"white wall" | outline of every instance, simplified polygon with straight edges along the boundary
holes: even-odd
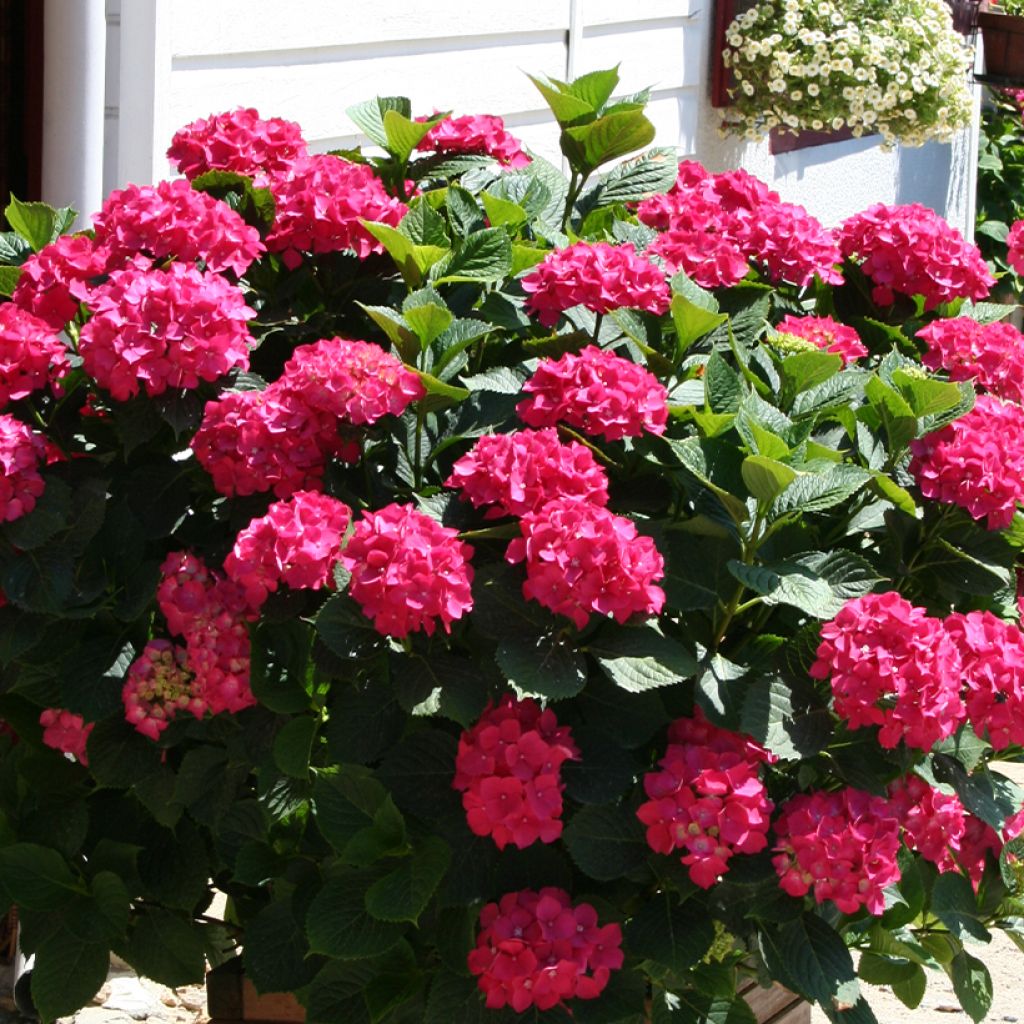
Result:
[[[165,151],[175,130],[193,119],[241,105],[256,107],[262,114],[298,120],[316,151],[363,142],[344,112],[347,106],[380,93],[410,95],[416,114],[451,108],[457,113],[490,113],[504,115],[511,130],[544,156],[558,160],[557,138],[548,111],[524,72],[570,77],[621,62],[622,92],[653,87],[649,113],[658,130],[657,145],[678,147],[681,155],[695,155],[714,171],[743,166],[830,225],[873,202],[921,202],[938,209],[964,230],[972,226],[976,133],[966,132],[952,145],[883,153],[875,139],[852,140],[772,157],[766,145],[719,137],[720,112],[710,107],[708,91],[713,0],[519,0],[512,4],[450,0],[395,0],[380,6],[342,0],[108,0],[108,55],[120,64],[108,78],[105,186],[168,176]]]

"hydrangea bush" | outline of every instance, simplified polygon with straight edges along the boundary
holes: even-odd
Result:
[[[25,951],[36,955],[30,994],[47,1022],[88,1002],[105,977],[110,950],[166,985],[184,984],[239,953],[258,990],[295,993],[312,1023],[451,1024],[488,1021],[666,1024],[754,1019],[738,991],[777,980],[849,1024],[871,1023],[870,986],[887,984],[910,1007],[921,1002],[930,970],[946,970],[968,1014],[980,1020],[992,998],[983,947],[997,928],[1024,946],[1021,793],[997,767],[1024,746],[1024,659],[1015,568],[1024,540],[1024,340],[984,298],[994,280],[975,249],[939,218],[916,207],[873,207],[831,231],[744,172],[713,173],[659,150],[614,163],[652,141],[642,96],[616,100],[611,71],[537,84],[557,117],[571,178],[521,147],[492,116],[414,116],[408,99],[378,98],[350,111],[375,148],[311,157],[297,125],[238,109],[183,127],[169,152],[185,180],[115,192],[86,233],[65,234],[73,213],[12,200],[2,247],[0,329],[0,909],[17,906]],[[216,889],[230,897],[222,919],[209,910]]]
[[[971,101],[968,86],[970,52],[953,27],[949,5],[943,0],[758,0],[742,9],[727,28],[723,59],[733,78],[732,106],[723,128],[756,140],[772,130],[787,132],[851,129],[854,136],[878,132],[886,144],[921,145],[932,139],[948,141],[958,129],[969,126]]]

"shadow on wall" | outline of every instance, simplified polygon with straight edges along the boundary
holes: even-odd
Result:
[[[773,162],[774,176],[776,180],[791,176],[793,180],[802,180],[806,170],[817,165],[830,163],[840,158],[872,149],[878,144],[879,136],[871,135],[859,138],[847,139],[839,142],[816,145],[786,153],[776,155]]]
[[[938,211],[942,211],[957,206],[953,199],[964,194],[970,183],[970,169],[964,159],[954,160],[955,144],[930,143],[918,148],[899,148],[898,153],[896,202],[900,204],[920,203]]]

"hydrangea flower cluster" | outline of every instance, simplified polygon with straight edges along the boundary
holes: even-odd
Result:
[[[269,184],[276,204],[276,215],[272,231],[266,239],[267,249],[280,254],[286,266],[293,269],[300,265],[303,253],[318,254],[352,250],[361,260],[373,253],[383,253],[385,248],[361,225],[361,220],[380,222],[396,227],[407,211],[407,207],[399,200],[388,195],[382,183],[368,166],[352,163],[331,155],[317,155],[293,162],[285,171],[271,177]]]
[[[450,632],[451,623],[468,613],[473,605],[471,590],[473,571],[468,563],[473,554],[473,547],[458,540],[457,531],[443,526],[411,506],[393,503],[377,511],[364,511],[342,555],[342,564],[352,574],[348,592],[381,634],[401,638],[419,629],[432,636],[440,619],[445,632]]]
[[[1024,335],[1009,323],[999,322],[982,324],[968,316],[944,320],[935,320],[917,332],[917,336],[926,342],[928,349],[921,362],[931,369],[946,369],[952,381],[972,381],[976,387],[1006,400],[1021,403],[1024,399]]]
[[[580,305],[600,315],[619,308],[642,309],[659,315],[667,311],[671,296],[663,272],[648,260],[637,254],[630,243],[615,245],[603,242],[578,242],[563,249],[554,250],[521,280],[522,289],[528,294],[525,311],[536,316],[544,327],[554,327],[564,310]]]
[[[95,723],[86,723],[82,716],[65,709],[50,708],[42,711],[39,717],[39,722],[43,727],[42,742],[48,747],[73,756],[84,766],[88,767],[87,742]]]
[[[839,244],[845,258],[860,262],[860,268],[873,284],[872,299],[879,306],[892,305],[897,295],[922,296],[927,310],[957,298],[984,299],[995,281],[976,245],[969,242],[941,216],[920,204],[889,206],[879,203],[847,219],[838,231]]]
[[[518,516],[537,511],[547,502],[556,498],[573,497],[601,506],[608,503],[608,481],[606,473],[596,462],[590,450],[579,442],[561,443],[554,428],[527,430],[481,437],[469,452],[456,461],[444,485],[461,490],[461,496],[475,507],[490,506],[485,517],[494,518],[506,515]]]
[[[464,731],[459,741],[453,787],[461,792],[469,828],[475,835],[490,836],[500,850],[511,843],[521,850],[538,841],[551,844],[563,834],[561,765],[567,760],[578,760],[580,755],[567,726],[560,726],[551,708],[543,709],[532,699],[518,700],[506,694],[495,708],[489,705],[473,728]]]
[[[912,458],[909,469],[923,495],[927,498],[956,505],[966,510],[976,520],[985,519],[989,530],[1006,528],[1012,520],[1018,504],[1024,500],[1024,408],[1015,404],[1002,402],[990,395],[979,395],[971,411],[939,430],[911,442]]]
[[[819,792],[797,795],[784,805],[773,826],[777,841],[773,862],[783,891],[798,898],[812,891],[817,904],[830,899],[842,913],[853,914],[863,905],[871,915],[880,916],[885,910],[884,888],[900,879],[897,857],[900,845],[900,821],[895,809],[887,799],[848,787],[837,792]]]
[[[69,367],[68,349],[51,327],[43,320],[11,303],[4,303],[0,308],[0,410],[12,401],[25,397],[48,386],[54,387]]]
[[[573,906],[569,895],[559,888],[547,887],[539,891],[525,890],[504,895],[499,902],[482,907],[476,948],[468,954],[468,968],[477,978],[488,1009],[500,1009],[509,1005],[518,1014],[534,1007],[544,1012],[572,998],[596,999],[607,986],[611,971],[621,968],[623,960],[621,927],[617,924],[599,925],[595,908],[586,902]]]
[[[352,463],[358,459],[358,445],[339,437],[337,418],[311,409],[294,392],[275,383],[263,391],[231,392],[206,404],[202,422],[191,443],[196,459],[210,475],[218,492],[227,496],[242,495],[271,491],[279,498],[287,498],[299,490],[318,487],[328,461],[332,456]]]
[[[737,853],[756,853],[766,848],[772,805],[760,776],[760,765],[774,758],[749,737],[713,726],[697,708],[692,719],[678,719],[670,728],[666,755],[658,762],[661,770],[644,775],[644,790],[650,799],[638,808],[637,817],[645,824],[648,845],[657,853],[668,854],[684,849],[682,863],[688,867],[691,880],[702,888],[711,888],[728,869],[728,861]]]
[[[682,270],[703,288],[731,287],[749,274],[751,260],[762,267],[768,279],[806,287],[816,276],[827,283],[842,283],[842,276],[835,267],[843,259],[833,236],[802,207],[782,201],[779,195],[749,173],[738,170],[713,175],[695,161],[682,161],[675,184],[668,194],[656,196],[641,202],[636,213],[641,222],[661,232],[646,251],[663,259],[671,271]]]
[[[255,609],[264,603],[269,593],[275,591],[281,583],[295,589],[319,589],[330,584],[332,567],[339,560],[342,539],[351,519],[351,508],[334,498],[314,491],[298,491],[288,499],[271,504],[264,516],[254,519],[239,534],[232,550],[224,561],[225,574],[241,587],[250,606]]]
[[[1024,635],[1018,625],[1003,620],[987,611],[974,611],[966,614],[954,613],[945,620],[946,629],[960,652],[966,689],[965,697],[967,716],[978,735],[986,736],[994,749],[999,752],[1011,745],[1024,744]]]
[[[253,108],[238,108],[234,110],[195,120],[175,133],[167,155],[174,167],[190,181],[210,171],[223,170],[254,177],[263,172],[275,174],[284,172],[297,160],[307,156],[307,146],[298,124],[279,118],[262,119]]]
[[[186,642],[186,665],[194,677],[191,695],[213,714],[225,712],[236,713],[256,703],[249,686],[250,644],[246,622],[256,617],[236,583],[211,573],[201,560],[187,553],[171,553],[161,567],[162,579],[157,591],[158,604],[172,634],[183,636]]]
[[[197,687],[187,667],[187,650],[167,640],[157,639],[149,642],[129,669],[122,692],[126,720],[139,732],[153,741],[157,740],[179,711],[188,711],[201,720],[206,710],[206,704],[197,693]]]
[[[45,488],[45,483],[38,470],[40,463],[46,459],[47,447],[44,439],[19,420],[8,414],[0,414],[0,521],[13,521],[32,511]]]
[[[246,323],[256,312],[246,305],[242,291],[222,276],[174,263],[165,270],[132,268],[114,272],[106,283],[95,289],[89,301],[94,314],[81,330],[79,347],[86,371],[117,400],[124,401],[137,394],[142,386],[151,397],[170,389],[197,388],[201,381],[216,381],[234,368],[247,369],[252,341]]]
[[[836,712],[852,729],[880,725],[878,740],[882,747],[893,748],[902,740],[909,746],[927,751],[954,732],[966,714],[960,695],[962,665],[959,650],[940,619],[931,617],[895,592],[868,595],[848,601],[834,619],[822,625],[816,659],[809,670],[811,677],[830,680]]]
[[[205,269],[219,273],[229,270],[240,275],[265,251],[257,229],[248,225],[227,203],[194,189],[183,179],[142,186],[133,185],[111,192],[93,219],[96,245],[108,252],[112,267],[122,264],[142,254],[158,262],[169,257],[184,262],[202,261]]]
[[[652,373],[629,360],[591,345],[577,354],[568,353],[558,359],[543,358],[533,375],[522,387],[529,396],[515,407],[520,418],[532,427],[551,427],[563,422],[593,436],[602,436],[609,441],[641,436],[645,431],[660,435],[665,431],[668,415],[667,391]]]
[[[957,796],[944,794],[927,783],[917,775],[911,774],[890,784],[889,795],[893,808],[902,823],[904,844],[910,849],[919,852],[922,857],[936,865],[940,873],[959,870],[957,858],[966,829],[966,812]]]
[[[13,304],[34,314],[56,330],[60,330],[79,313],[80,303],[88,301],[92,284],[108,271],[109,254],[96,246],[93,240],[86,235],[64,235],[28,258],[21,268],[21,275],[12,296]]]
[[[1011,227],[1007,239],[1007,264],[1019,275],[1024,276],[1024,220],[1018,220]]]
[[[313,409],[355,425],[373,424],[386,415],[399,416],[410,403],[423,397],[425,390],[418,376],[392,354],[373,343],[336,337],[297,347],[286,364],[277,386],[292,393],[296,399]]]
[[[520,141],[507,132],[503,118],[491,115],[467,115],[455,117],[448,117],[433,126],[417,146],[417,150],[451,154],[476,154],[490,156],[503,165],[513,168],[522,168],[532,161],[523,149]]]
[[[868,355],[868,351],[853,328],[835,321],[832,317],[798,316],[787,315],[775,328],[779,333],[803,339],[810,342],[819,349],[829,353],[840,355],[844,364],[849,364]]]
[[[201,426],[191,442],[198,460],[211,475],[220,494],[242,495],[271,490],[280,498],[287,498],[298,490],[317,487],[329,459],[358,462],[359,446],[353,437],[339,435],[339,425],[369,425],[388,415],[398,415],[413,401],[425,394],[420,379],[394,356],[372,343],[334,337],[295,348],[280,377],[262,392],[231,393],[207,404]]]
[[[525,562],[524,596],[572,620],[580,630],[586,625],[592,613],[614,617],[621,624],[634,614],[651,615],[661,611],[666,594],[654,584],[664,576],[664,560],[650,537],[638,535],[635,523],[587,501],[571,498],[558,498],[523,516],[520,522],[521,536],[510,541],[505,559],[512,564]]]

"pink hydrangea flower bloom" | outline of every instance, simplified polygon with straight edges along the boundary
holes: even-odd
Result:
[[[868,355],[868,351],[853,328],[835,321],[832,317],[796,316],[788,315],[775,327],[778,332],[807,340],[823,351],[840,355],[844,364],[849,364]]]
[[[265,250],[257,229],[249,225],[223,201],[193,189],[184,179],[143,186],[133,185],[111,192],[94,218],[95,244],[109,252],[112,263],[124,262],[141,253],[158,262],[169,257],[187,263],[202,260],[205,269],[219,273],[229,269],[240,276]]]
[[[243,495],[271,491],[279,498],[287,498],[299,490],[316,489],[331,457],[353,462],[358,460],[359,450],[356,444],[339,436],[335,418],[312,409],[292,392],[272,385],[263,392],[234,392],[206,404],[202,423],[190,443],[197,460],[210,475],[218,492],[228,496]]]
[[[169,389],[196,388],[201,381],[214,382],[234,368],[248,369],[252,341],[246,322],[257,314],[246,303],[242,291],[221,276],[174,263],[166,270],[132,268],[114,272],[107,283],[94,290],[89,303],[95,313],[81,331],[79,348],[86,371],[119,402],[131,398],[143,388],[152,397]]]
[[[0,521],[13,521],[32,511],[45,488],[45,483],[38,470],[39,466],[47,457],[47,446],[45,440],[16,418],[8,414],[0,414]]]
[[[595,436],[601,436],[610,441],[639,436],[646,432],[660,435],[665,431],[668,415],[667,390],[652,373],[629,360],[593,346],[587,346],[579,354],[569,353],[558,359],[543,358],[533,375],[522,387],[529,396],[517,405],[517,414],[532,427],[550,427],[562,422]]]
[[[872,725],[880,725],[879,742],[885,748],[894,748],[902,739],[908,746],[928,750],[955,731],[967,714],[960,694],[962,664],[960,654],[941,620],[931,617],[895,592],[868,595],[848,601],[834,619],[822,625],[817,658],[809,670],[812,677],[830,680],[836,714],[845,719],[852,730]]]
[[[621,927],[617,924],[600,926],[593,906],[584,902],[574,907],[566,891],[548,886],[539,891],[525,890],[504,895],[499,902],[482,907],[476,948],[468,954],[468,968],[476,976],[489,1010],[509,1006],[519,1014],[533,1006],[542,1011],[551,1009],[569,999],[596,999],[607,986],[611,971],[621,968],[623,960]]]
[[[580,755],[567,726],[560,726],[551,708],[542,710],[533,699],[518,700],[507,694],[496,707],[489,705],[473,728],[463,732],[459,742],[453,787],[463,793],[462,800],[470,830],[476,835],[490,836],[500,850],[511,843],[522,850],[537,841],[553,843],[563,834],[561,765],[567,760],[578,760]]]
[[[876,205],[847,219],[838,231],[839,244],[845,258],[860,262],[861,269],[874,285],[872,295],[874,302],[882,306],[893,304],[897,294],[923,297],[926,309],[933,309],[940,304],[958,298],[984,299],[995,281],[978,249],[934,211],[919,204],[896,206]]]
[[[276,203],[276,214],[272,232],[265,240],[268,250],[282,254],[283,261],[291,270],[300,265],[303,253],[317,254],[340,251],[352,251],[363,260],[372,253],[384,253],[384,247],[361,225],[361,220],[380,221],[396,228],[408,210],[401,201],[389,195],[369,166],[351,163],[331,155],[321,155],[294,162],[285,172],[273,176],[269,183]]]
[[[588,448],[576,442],[563,445],[553,427],[538,431],[522,431],[481,437],[468,453],[455,462],[445,485],[460,490],[462,498],[471,502],[474,507],[489,506],[487,518],[505,515],[521,516],[538,510],[551,499],[572,496],[602,506],[608,502],[608,478]]]
[[[1010,267],[1019,275],[1024,276],[1024,220],[1018,220],[1011,226],[1007,240],[1008,251],[1007,256],[1007,261]]]
[[[336,499],[314,491],[298,491],[286,500],[273,503],[264,516],[254,519],[239,533],[233,548],[223,563],[226,575],[241,587],[250,606],[258,609],[281,582],[293,589],[319,589],[330,584],[332,567],[339,559],[342,539],[351,519],[351,508]]]
[[[728,869],[728,861],[737,853],[756,853],[766,848],[772,803],[760,778],[760,764],[776,759],[749,737],[714,727],[697,708],[692,719],[678,719],[669,730],[669,744],[664,757],[658,762],[661,770],[644,775],[644,788],[649,799],[638,808],[637,817],[645,824],[648,845],[656,852],[668,855],[679,849],[685,851],[680,861],[688,867],[691,880],[704,889],[712,887]]]
[[[88,738],[94,727],[94,723],[86,723],[82,716],[63,709],[46,709],[40,714],[39,721],[43,728],[42,742],[47,746],[72,756],[83,765],[88,766],[87,745]]]
[[[425,390],[418,376],[402,364],[397,357],[373,343],[336,337],[297,347],[286,364],[277,386],[292,393],[307,406],[355,425],[372,424],[386,415],[400,415],[410,403],[423,397]]]
[[[1024,399],[1024,335],[1010,324],[1002,322],[982,324],[968,317],[935,320],[917,332],[917,337],[922,338],[929,347],[921,362],[931,369],[946,369],[952,381],[973,381],[976,387],[1006,400],[1021,403]]]
[[[904,844],[937,866],[940,873],[960,870],[957,858],[966,829],[966,813],[958,797],[941,793],[914,773],[890,783],[889,795],[892,806],[902,823]]]
[[[307,156],[307,146],[298,124],[278,118],[262,119],[256,110],[251,108],[237,109],[197,120],[177,131],[166,154],[177,170],[190,180],[212,170],[224,170],[253,177],[263,172],[274,174],[284,172],[297,160]]]
[[[938,431],[911,442],[912,459],[909,469],[923,495],[928,498],[961,506],[976,520],[986,519],[988,529],[1000,529],[1009,525],[1020,502],[1024,501],[1024,409],[1015,404],[1005,403],[991,396],[979,395],[971,411]]]
[[[532,161],[522,148],[521,142],[506,131],[503,119],[492,115],[465,115],[446,118],[431,128],[417,146],[417,150],[456,154],[478,154],[492,157],[502,164],[514,168],[522,168]]]
[[[81,303],[89,300],[94,282],[108,272],[110,258],[109,253],[99,247],[87,235],[64,235],[29,257],[22,266],[22,273],[11,299],[15,305],[37,316],[57,331],[78,315]]]
[[[593,613],[612,616],[622,624],[635,614],[658,614],[665,603],[665,592],[654,584],[664,576],[664,561],[650,537],[639,535],[633,522],[586,501],[560,497],[521,518],[522,537],[511,540],[505,559],[511,563],[526,562],[526,576],[522,593],[558,614],[567,616],[582,630]]]
[[[122,692],[126,720],[141,734],[156,742],[179,711],[187,711],[201,719],[206,712],[206,705],[196,694],[193,679],[187,668],[187,653],[185,649],[166,640],[157,639],[149,642],[129,669]]]
[[[842,284],[843,277],[835,268],[842,258],[833,235],[801,206],[783,202],[776,192],[742,169],[713,175],[693,160],[681,162],[675,184],[667,195],[656,196],[639,203],[637,214],[641,222],[661,232],[646,251],[661,258],[672,272],[682,270],[704,288],[731,287],[749,274],[751,261],[759,265],[770,280],[806,287],[816,276],[828,283]]]
[[[444,527],[412,506],[393,503],[378,511],[365,511],[342,554],[342,564],[353,574],[348,591],[380,633],[400,638],[420,629],[433,636],[438,619],[446,632],[450,632],[451,623],[468,613],[473,605],[471,590],[473,571],[469,563],[473,553],[472,547],[458,540],[456,530]]]
[[[49,385],[54,386],[69,367],[69,354],[66,345],[46,322],[12,303],[4,303],[0,308],[0,408],[4,408],[10,401],[22,398]]]
[[[900,845],[900,823],[896,810],[888,800],[849,787],[840,791],[797,795],[785,804],[773,826],[777,841],[773,862],[783,890],[796,898],[812,891],[817,904],[830,899],[842,913],[853,914],[863,905],[871,915],[880,916],[885,910],[884,888],[900,879],[897,857]]]
[[[215,575],[195,556],[181,552],[169,554],[161,568],[162,579],[157,591],[158,604],[167,622],[170,633],[183,636],[186,642],[186,667],[194,676],[191,692],[192,697],[213,714],[238,712],[256,703],[249,684],[250,662],[250,639],[246,624],[259,616],[247,602],[244,591],[233,581]]]
[[[946,629],[959,650],[963,666],[963,678],[966,684],[966,702],[967,716],[978,735],[986,736],[995,750],[1000,751],[1011,745],[1024,745],[1024,636],[1017,624],[1007,622],[987,611],[976,611],[965,614],[955,613],[945,619]]]
[[[612,245],[604,242],[578,242],[564,249],[553,251],[520,281],[527,295],[526,312],[537,316],[543,326],[554,327],[563,311],[580,305],[600,315],[619,308],[641,309],[660,314],[666,312],[671,298],[669,288],[662,271],[648,260],[637,254],[631,244]]]

